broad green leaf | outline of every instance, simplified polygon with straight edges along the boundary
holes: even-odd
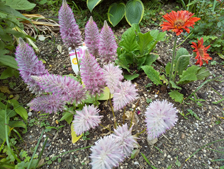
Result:
[[[199,71],[200,67],[194,65],[190,67],[185,71],[182,72],[184,73],[180,76],[180,80],[176,83],[179,84],[184,84],[194,81],[198,80],[197,79],[197,74],[196,76],[198,69]]]
[[[102,1],[100,0],[88,0],[86,1],[87,5],[87,6],[90,11],[91,13],[92,11],[95,7],[96,6]]]
[[[9,102],[13,105],[14,109],[16,112],[18,114],[22,117],[24,121],[27,121],[28,116],[27,112],[25,108],[21,106],[17,100],[11,99]]]
[[[111,5],[110,6],[108,10],[108,19],[109,21],[114,27],[121,21],[125,14],[125,4],[123,3],[114,3]]]
[[[97,100],[108,100],[109,99],[109,95],[110,91],[108,87],[105,87],[103,92]],[[113,96],[112,94],[111,97]]]
[[[77,136],[74,130],[74,125],[72,122],[71,127],[71,132],[72,142],[73,144],[77,142],[83,135],[82,133],[80,136]]]
[[[141,21],[143,17],[144,13],[144,6],[142,2],[140,1],[142,0],[129,0],[126,5],[125,13],[125,17],[129,25],[132,25],[134,23],[138,23],[138,25]]]
[[[22,18],[26,20],[29,20],[19,12],[14,9],[10,7],[5,5],[4,3],[0,2],[0,12],[6,14],[12,15],[16,17]]]
[[[140,70],[141,68],[141,66],[145,65],[146,57],[146,55],[143,55],[143,57],[136,57],[137,69]]]
[[[172,81],[170,81],[170,83],[172,87],[173,88],[180,89],[182,88],[178,86]]]
[[[158,72],[151,66],[143,66],[141,67],[149,78],[154,84],[159,85],[159,84],[162,85],[162,82],[160,81],[159,72]]]
[[[14,57],[8,55],[4,55],[0,53],[0,63],[1,63],[8,66],[13,68],[18,69],[17,63]]]
[[[139,46],[140,54],[142,54],[146,52],[149,46],[149,45],[153,40],[153,38],[150,34],[150,32],[144,33],[144,34],[140,32],[138,34],[138,42],[137,42]]]
[[[159,41],[164,41],[165,40],[166,32],[159,32],[159,30],[151,30],[150,33],[154,40]]]
[[[177,62],[180,56],[185,55],[189,55],[189,53],[185,48],[181,48],[177,50],[174,62],[175,67],[177,64]]]
[[[131,75],[124,74],[124,78],[127,80],[132,80],[140,76],[138,75],[140,74],[135,74]]]
[[[5,127],[7,127],[8,128],[7,131],[9,131],[9,127],[9,126],[5,124],[5,114],[6,116],[5,110],[0,110],[0,128],[1,134],[0,135],[0,139],[2,139],[2,143],[3,142],[6,136],[5,131]],[[7,124],[8,122],[8,117],[7,119]]]
[[[136,33],[142,32],[141,31],[141,30],[139,26],[139,24],[135,23],[134,23],[130,26],[133,27]]]
[[[168,85],[168,81],[169,82],[165,76],[163,74],[161,77],[160,75],[160,80],[162,80],[164,84]]]
[[[0,79],[8,79],[6,78],[11,77],[15,75],[18,75],[18,71],[14,69],[13,69],[10,67],[8,67],[8,68],[4,70],[1,74]]]
[[[136,50],[138,50],[138,44],[136,40],[136,36],[135,29],[132,27],[128,29],[123,33],[122,38],[119,44],[120,47],[124,48],[124,50],[126,50],[128,52],[132,52]]]
[[[201,67],[198,71],[196,75],[197,76],[197,80],[203,80],[210,75],[210,74],[209,70],[206,70],[206,67]]]
[[[224,55],[220,53],[217,53],[221,59],[224,59]]]
[[[128,64],[127,66],[127,62],[125,58],[120,58],[116,60],[115,59],[115,63],[121,67],[125,69],[130,73],[130,70]]]
[[[160,56],[158,55],[150,54],[146,56],[145,66],[146,65],[151,66],[154,61],[155,63],[156,59]]]
[[[65,112],[61,119],[58,121],[67,120],[65,121],[69,124],[72,122],[74,114],[73,116],[73,114],[69,112]]]
[[[175,102],[183,103],[182,102],[184,97],[183,94],[180,93],[176,90],[172,90],[172,91],[168,93],[173,100],[175,100]]]
[[[6,0],[6,5],[7,5],[14,9],[19,10],[32,10],[36,5],[36,4],[28,2],[30,1],[24,0]]]
[[[26,124],[22,121],[9,121],[9,126],[14,128],[17,127],[21,127],[25,129],[26,131],[27,129],[27,128]]]
[[[169,61],[166,65],[165,69],[166,73],[166,77],[167,76],[170,74],[171,64]]]
[[[187,68],[189,64],[190,58],[191,55],[183,55],[179,57],[176,63],[176,66],[175,67],[178,75],[182,75],[183,71]]]
[[[3,41],[11,41],[12,39],[12,37],[5,31],[6,30],[0,27],[0,36]]]

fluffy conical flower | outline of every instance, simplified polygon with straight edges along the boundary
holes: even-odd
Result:
[[[48,72],[45,68],[44,64],[40,61],[38,59],[34,52],[34,50],[29,45],[24,42],[22,38],[19,38],[19,44],[16,49],[16,53],[15,54],[16,58],[15,58],[18,64],[19,69],[18,70],[20,71],[20,75],[24,81],[28,86],[30,91],[36,94],[40,94],[44,92],[39,86],[31,77],[32,75],[37,76],[48,74]]]
[[[119,82],[119,83],[116,89],[115,88],[115,92],[113,98],[113,103],[114,111],[116,111],[122,108],[128,104],[132,102],[137,99],[137,90],[136,90],[134,85],[129,81],[124,81],[126,82]]]
[[[64,110],[65,102],[66,101],[62,101],[61,98],[55,95],[44,95],[39,97],[38,97],[34,99],[29,103],[28,102],[28,106],[32,109],[36,111],[43,111],[47,113],[53,113],[51,112],[57,113],[58,111],[62,111]]]
[[[119,162],[122,162],[124,158],[124,156],[121,148],[119,142],[118,144],[116,140],[113,135],[108,135],[110,136],[107,136],[102,139],[102,138],[97,141],[94,146],[91,147],[91,149],[92,153],[90,157],[92,161],[90,164],[92,165],[92,169],[111,169],[119,165]]]
[[[94,21],[92,17],[93,16],[91,16],[85,27],[85,43],[89,50],[90,54],[95,55],[93,56],[97,56],[98,55],[99,39],[99,30],[96,23]]]
[[[67,48],[72,47],[70,48],[74,49],[82,44],[82,40],[81,33],[74,17],[74,15],[71,9],[67,3],[66,0],[63,0],[62,6],[61,7],[59,11],[59,17],[60,31],[63,42],[66,46]]]
[[[49,75],[37,76],[32,76],[33,79],[47,92],[51,92],[60,96],[62,100],[70,102],[72,102],[76,101],[76,103],[80,103],[84,98],[85,100],[85,90],[80,83],[71,78],[67,76],[63,76],[50,74]]]
[[[174,126],[178,119],[177,116],[177,111],[175,107],[172,106],[174,105],[170,103],[165,100],[161,101],[155,101],[150,104],[145,113],[146,114],[146,118],[148,137],[151,141],[152,140],[158,137],[162,134],[168,129],[169,129]]]
[[[111,93],[113,94],[115,89],[120,81],[123,79],[122,72],[121,68],[120,70],[118,66],[114,66],[114,63],[112,63],[107,65],[106,65],[102,68],[104,68],[103,72],[104,70],[104,75],[107,86],[109,88]]]
[[[102,58],[104,63],[106,63],[113,62],[115,59],[117,55],[116,53],[117,51],[117,46],[115,38],[113,32],[109,26],[108,25],[106,21],[104,21],[104,25],[101,31],[100,35],[99,52],[100,57]]]
[[[124,155],[127,157],[130,155],[131,155],[132,151],[134,148],[134,144],[137,144],[136,140],[134,140],[138,138],[136,137],[131,134],[132,128],[128,129],[128,128],[127,124],[122,125],[124,126],[119,126],[118,128],[114,130],[114,134],[113,134],[116,139],[122,148],[123,150]]]
[[[85,53],[83,57],[80,66],[81,64],[81,69],[80,69],[82,81],[83,81],[85,85],[87,90],[89,91],[91,95],[95,96],[96,94],[100,95],[102,93],[105,86],[105,82],[103,74],[103,70],[102,69],[97,62],[95,58],[95,57],[90,54],[89,54],[88,50],[85,50]]]
[[[74,126],[74,130],[77,135],[79,135],[86,131],[87,131],[91,128],[96,128],[94,127],[98,126],[101,121],[102,116],[99,116],[99,109],[98,109],[92,105],[91,106],[87,106],[85,105],[81,111],[76,111],[77,114],[74,116],[74,120],[73,122]]]

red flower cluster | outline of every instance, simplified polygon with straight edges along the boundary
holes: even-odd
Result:
[[[189,27],[194,25],[196,21],[200,20],[200,18],[194,17],[192,17],[194,14],[190,12],[186,11],[176,11],[178,12],[173,11],[168,14],[166,14],[162,17],[168,21],[169,22],[163,22],[162,27],[162,31],[171,30],[176,33],[177,37],[179,35],[185,30],[189,33],[190,31]]]
[[[196,63],[195,62],[196,66],[198,63],[201,67],[203,65],[203,61],[207,63],[208,65],[208,61],[211,60],[212,60],[212,59],[207,52],[208,48],[209,50],[210,45],[206,47],[203,44],[203,38],[200,39],[202,40],[198,40],[198,45],[194,42],[193,41],[191,46],[195,49],[192,51],[196,52],[197,56],[196,55],[195,59],[198,59]]]

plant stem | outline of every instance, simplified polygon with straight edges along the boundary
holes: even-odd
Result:
[[[75,53],[78,66],[78,72],[77,76],[79,81],[80,81],[80,84],[82,84],[82,81],[80,75],[80,66],[77,54],[76,50],[75,48]]]
[[[134,112],[135,114],[136,109],[139,104],[140,99],[138,99],[138,100],[133,111],[132,112],[131,122],[130,127],[131,129],[133,121],[134,117]]]
[[[125,118],[126,106],[124,107],[123,116],[123,123],[124,125]]]
[[[142,132],[135,134],[138,136],[146,131],[146,127],[145,129],[141,131]]]
[[[175,39],[173,49],[173,53],[172,57],[171,66],[169,77],[169,85],[170,87],[170,83],[173,73],[173,66],[175,57],[176,49],[176,45],[177,37],[175,34]]]
[[[95,104],[93,105],[97,106],[97,98],[98,94],[96,94],[95,97]]]
[[[113,108],[111,100],[111,93],[109,93],[109,100],[111,108],[112,113],[114,118],[114,128],[116,129],[117,126],[116,119]]]

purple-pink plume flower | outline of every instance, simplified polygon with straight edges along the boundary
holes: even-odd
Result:
[[[100,121],[101,123],[101,118],[104,116],[99,116],[99,109],[98,109],[92,105],[91,106],[87,106],[85,105],[81,111],[76,111],[77,114],[74,116],[74,120],[73,122],[74,126],[74,130],[77,135],[79,135],[86,131],[90,130],[90,128],[94,128],[99,125]]]
[[[96,56],[98,55],[99,39],[100,33],[99,35],[99,30],[96,23],[94,21],[92,17],[93,16],[91,16],[85,27],[85,43],[87,47],[89,50],[90,54],[94,55],[92,56]]]
[[[33,50],[29,45],[24,42],[22,38],[19,38],[19,43],[16,49],[16,53],[15,54],[16,58],[15,58],[18,64],[18,70],[20,71],[20,75],[26,84],[28,85],[29,89],[32,93],[39,94],[43,93],[44,92],[39,86],[31,77],[32,75],[34,76],[38,76],[48,74],[48,71],[46,70],[44,65],[42,61],[39,61]]]
[[[81,65],[81,69],[80,69],[82,81],[83,81],[85,85],[87,90],[89,91],[91,95],[95,96],[96,94],[100,95],[102,93],[105,86],[105,82],[103,74],[103,70],[99,65],[96,60],[95,57],[90,54],[89,54],[88,50],[85,50],[85,53],[80,64]]]
[[[32,77],[39,85],[41,87],[47,92],[51,92],[60,96],[62,100],[73,103],[75,101],[77,102],[75,103],[80,103],[81,101],[85,99],[85,90],[80,83],[71,78],[67,76],[63,76],[50,74],[49,75],[37,76],[32,76]]]
[[[115,89],[120,81],[123,80],[122,71],[118,66],[114,66],[114,63],[111,63],[107,65],[104,65],[103,70],[104,68],[104,76],[107,86],[110,90],[111,93],[113,94],[115,90]]]
[[[113,32],[109,26],[108,25],[106,21],[104,21],[104,25],[101,31],[100,35],[99,50],[99,54],[101,58],[102,58],[104,63],[106,63],[113,62],[115,59],[117,55],[116,53],[117,51],[117,46],[115,38]]]
[[[131,155],[133,148],[134,150],[134,145],[137,144],[137,140],[136,142],[137,137],[136,137],[131,134],[132,128],[132,126],[129,130],[127,124],[122,125],[124,126],[119,126],[118,128],[114,130],[114,134],[113,134],[116,139],[122,148],[123,150],[124,155],[127,157]]]
[[[92,154],[90,155],[91,161],[92,169],[111,169],[118,166],[120,162],[122,162],[124,158],[124,155],[119,143],[117,143],[117,142],[113,135],[108,135],[110,136],[105,136],[105,137],[100,139],[96,142],[94,146],[91,147]]]
[[[59,111],[63,111],[64,109],[64,107],[66,103],[65,101],[61,100],[61,98],[56,95],[52,94],[53,95],[43,95],[34,99],[29,103],[28,102],[28,106],[32,109],[36,111],[43,111],[47,113],[53,113],[51,112],[57,113]]]
[[[145,111],[146,117],[147,128],[148,136],[149,140],[153,140],[153,139],[157,138],[167,130],[174,126],[178,119],[177,116],[177,109],[170,103],[165,100],[161,101],[155,101],[151,103],[150,104],[147,108],[146,113]]]
[[[116,89],[115,90],[113,97],[113,103],[114,111],[116,111],[124,107],[128,104],[132,102],[137,99],[137,89],[135,89],[135,85],[133,85],[130,81],[127,81],[123,82],[119,82],[119,83]]]
[[[59,19],[60,31],[63,42],[67,48],[72,47],[70,48],[74,49],[82,44],[82,40],[81,33],[74,17],[74,15],[71,9],[67,3],[66,0],[63,0],[62,5],[59,11]]]

